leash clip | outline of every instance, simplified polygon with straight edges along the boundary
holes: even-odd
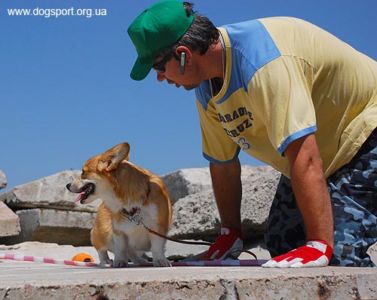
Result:
[[[140,225],[142,222],[142,218],[140,212],[140,208],[134,208],[130,211],[132,212],[129,212],[125,209],[122,210],[123,215],[132,223],[133,223],[136,225]]]
[[[130,222],[135,223],[133,224],[139,225],[141,224],[141,220],[142,220],[140,213],[135,213],[135,214],[129,217]]]

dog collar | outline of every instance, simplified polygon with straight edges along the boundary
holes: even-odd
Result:
[[[132,207],[130,211],[129,211],[124,208],[122,209],[122,213],[128,215],[128,216],[132,216],[136,214],[136,213],[140,213],[140,208],[134,207]]]
[[[124,208],[121,211],[121,213],[131,222],[137,225],[139,225],[141,222],[140,208],[136,207],[132,207],[130,211]]]

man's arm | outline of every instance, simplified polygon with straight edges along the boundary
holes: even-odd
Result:
[[[322,161],[314,134],[312,134],[301,138],[291,143],[286,149],[285,154],[289,161],[291,181],[297,204],[303,217],[306,231],[306,245],[292,250],[285,254],[273,258],[263,265],[263,267],[313,267],[328,266],[332,255],[334,239],[333,234],[333,220],[331,203],[322,166]]]
[[[213,259],[224,259],[228,257],[237,258],[241,252],[243,247],[243,243],[241,237],[241,223],[240,210],[242,194],[241,175],[241,169],[239,160],[238,159],[227,163],[210,163],[210,169],[214,194],[221,220],[221,233],[209,249],[204,256],[204,260]]]
[[[329,193],[327,187],[325,178],[322,167],[322,161],[314,134],[310,134],[293,142],[286,149],[285,154],[289,161],[290,165],[290,174],[292,186],[297,203],[304,220],[306,231],[306,236],[307,240],[324,240],[332,247],[334,242],[333,235],[333,220],[332,211]]]
[[[240,211],[242,194],[241,177],[241,169],[239,160],[238,159],[227,163],[210,163],[210,170],[212,181],[213,189],[217,205],[221,220],[222,227],[226,227],[241,230],[241,222]]]

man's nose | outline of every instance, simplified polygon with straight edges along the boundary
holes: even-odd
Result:
[[[162,81],[166,79],[166,78],[162,72],[157,72],[157,80],[161,82]]]

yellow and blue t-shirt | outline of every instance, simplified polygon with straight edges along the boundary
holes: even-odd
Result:
[[[204,157],[213,162],[226,162],[235,159],[241,149],[258,159],[274,167],[289,178],[289,164],[284,152],[291,142],[308,134],[315,133],[323,161],[324,172],[327,177],[350,160],[377,125],[377,62],[356,50],[329,33],[308,22],[299,19],[286,17],[274,17],[227,25],[219,28],[225,44],[226,54],[226,67],[223,86],[217,95],[212,98],[209,82],[205,81],[196,89],[197,106],[201,123],[203,152]]]

